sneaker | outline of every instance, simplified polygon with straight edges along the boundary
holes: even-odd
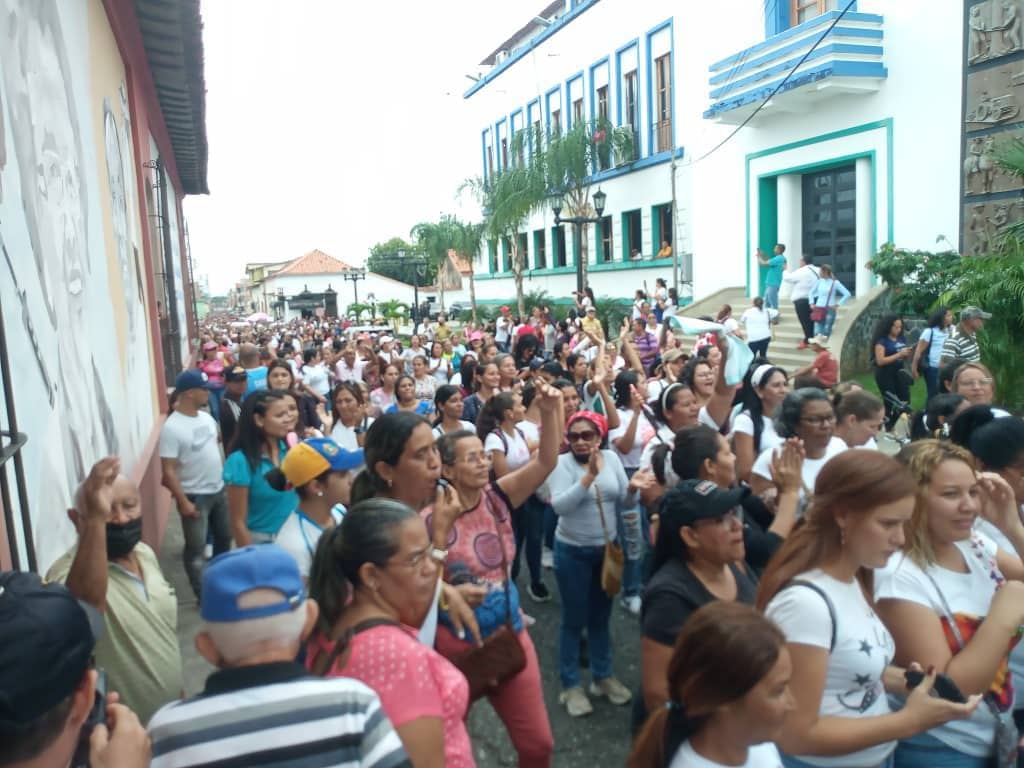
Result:
[[[624,595],[620,601],[622,607],[634,616],[639,616],[641,611],[641,597],[637,595],[629,596]]]
[[[797,349],[802,350],[807,349],[809,345],[806,341],[802,341],[797,345]]]
[[[204,547],[204,559],[208,560],[212,559],[213,555],[213,544],[207,543]]]
[[[553,551],[549,549],[545,548],[542,553],[542,563],[543,567],[549,569],[553,569]]]
[[[582,687],[577,686],[562,692],[559,697],[559,701],[565,705],[568,713],[571,717],[580,717],[588,715],[593,712],[593,708]]]
[[[520,611],[524,627],[527,628],[536,624],[536,619],[528,614],[521,610]]]
[[[536,584],[530,584],[527,588],[528,594],[533,601],[539,603],[547,602],[551,600],[551,594],[543,582],[539,582]]]
[[[607,697],[612,704],[619,705],[624,705],[632,700],[632,693],[619,681],[613,677],[609,677],[591,683],[589,687],[589,693],[594,696],[602,696]]]

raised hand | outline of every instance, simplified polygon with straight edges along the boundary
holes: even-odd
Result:
[[[805,453],[802,441],[796,438],[789,438],[780,451],[773,455],[770,467],[770,471],[773,483],[780,494],[798,492],[802,485],[802,469]]]
[[[981,516],[997,527],[1001,532],[1006,533],[1014,530],[1022,525],[1018,507],[1013,489],[1000,475],[990,472],[983,472],[978,474],[977,479],[982,495]]]
[[[114,455],[99,460],[91,469],[83,487],[86,509],[78,511],[90,517],[105,520],[110,516],[113,502],[113,484],[120,472],[120,459]]]

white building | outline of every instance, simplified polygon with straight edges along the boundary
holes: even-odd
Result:
[[[550,4],[483,62],[492,68],[464,94],[477,127],[467,140],[481,142],[481,166],[468,172],[483,175],[506,166],[513,133],[538,123],[549,132],[604,114],[617,126],[632,125],[639,140],[638,160],[597,173],[593,181],[608,195],[601,237],[588,225],[589,282],[597,294],[626,298],[659,276],[672,281],[673,259],[653,259],[662,239],[670,239],[696,298],[726,287],[744,286],[750,295],[761,293],[761,272],[753,252],[785,242],[792,265],[805,252],[818,264],[831,263],[850,289],[863,294],[873,283],[867,265],[878,246],[890,240],[905,248],[933,249],[940,234],[956,242],[959,235],[963,4],[954,0],[737,0],[726,5],[664,0],[567,0]],[[527,228],[527,289],[541,288],[564,297],[576,287],[571,227],[563,226],[566,246],[559,252],[551,211],[535,213]],[[496,300],[515,292],[503,248],[487,248],[476,273],[478,297]],[[628,258],[635,247],[644,256],[639,262]],[[672,221],[673,190],[677,215]]]

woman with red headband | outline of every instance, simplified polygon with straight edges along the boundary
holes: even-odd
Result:
[[[554,567],[561,597],[561,620],[559,636],[559,667],[563,691],[560,698],[571,717],[579,717],[592,712],[592,706],[582,686],[579,669],[580,640],[583,629],[587,629],[592,677],[589,694],[606,697],[614,704],[623,705],[631,700],[631,692],[613,676],[609,624],[613,596],[602,588],[602,568],[606,542],[617,541],[618,519],[622,511],[634,508],[638,502],[638,492],[652,484],[653,479],[649,472],[641,470],[628,479],[618,454],[607,448],[608,427],[605,417],[591,411],[578,411],[569,418],[566,430],[569,452],[561,455],[548,481],[552,496],[552,506],[559,517],[555,536]]]

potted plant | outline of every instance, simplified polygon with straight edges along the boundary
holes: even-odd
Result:
[[[633,130],[631,126],[626,125],[615,127],[611,132],[611,139],[615,160],[615,165],[620,166],[628,164],[636,159],[635,146],[635,138]]]

